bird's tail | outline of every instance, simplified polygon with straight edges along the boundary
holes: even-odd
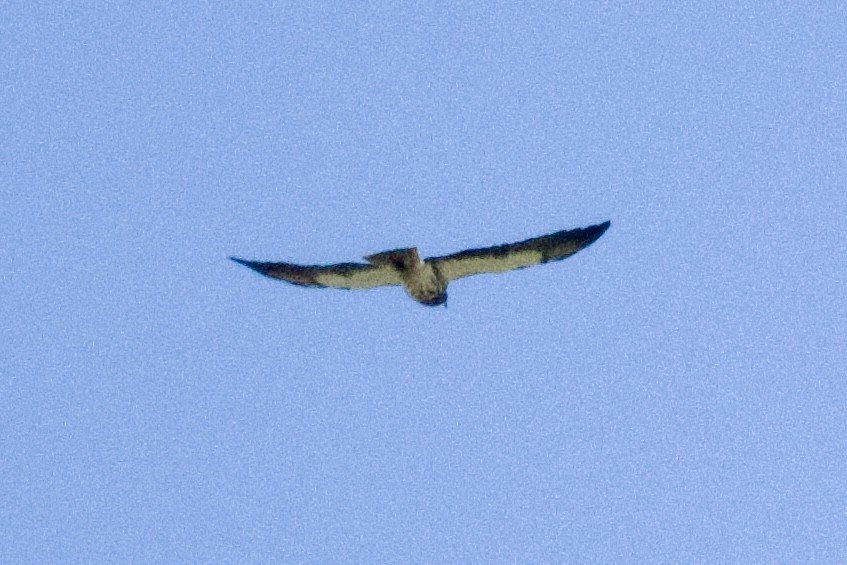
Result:
[[[401,271],[405,271],[411,268],[420,262],[417,248],[412,248],[405,248],[386,251],[364,257],[364,259],[374,266],[384,266],[389,265],[394,267]]]

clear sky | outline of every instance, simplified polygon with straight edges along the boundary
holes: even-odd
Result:
[[[348,2],[146,2],[6,2],[0,10],[0,258],[0,562],[11,563],[112,562],[450,563],[847,563],[847,230],[847,13],[843,2],[713,3],[628,3]],[[227,260],[228,256],[309,263],[347,262],[384,249],[416,245],[425,257],[607,221],[613,225],[592,247],[561,263],[454,282],[447,309],[420,307],[397,288],[357,291],[303,289],[266,279]]]

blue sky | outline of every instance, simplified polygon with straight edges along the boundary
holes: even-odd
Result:
[[[209,3],[11,3],[3,6],[0,108],[0,246],[5,274],[0,279],[0,446],[0,558],[3,562],[596,563],[847,562],[847,353],[847,190],[847,11],[841,3],[749,5],[449,3],[245,3],[233,8]],[[387,248],[417,245],[425,257],[608,221],[613,227],[592,247],[561,263],[452,283],[448,308],[422,308],[397,288],[357,292],[304,289],[265,279],[226,260],[227,256],[309,263],[352,261]]]

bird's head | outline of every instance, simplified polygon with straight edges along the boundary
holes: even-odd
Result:
[[[446,307],[447,300],[448,296],[446,292],[440,293],[442,294],[437,295],[432,298],[424,300],[420,300],[421,303],[428,306],[438,306],[443,304]]]

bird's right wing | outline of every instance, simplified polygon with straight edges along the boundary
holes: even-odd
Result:
[[[467,250],[446,256],[427,258],[426,262],[431,264],[447,281],[482,273],[498,273],[563,259],[590,245],[608,229],[610,222],[572,230],[565,230],[514,243]]]
[[[388,285],[401,285],[402,281],[397,270],[390,266],[377,266],[359,263],[344,263],[328,265],[301,265],[279,262],[257,262],[231,257],[233,261],[248,267],[266,276],[282,280],[299,286],[340,288],[347,289],[365,289]]]

